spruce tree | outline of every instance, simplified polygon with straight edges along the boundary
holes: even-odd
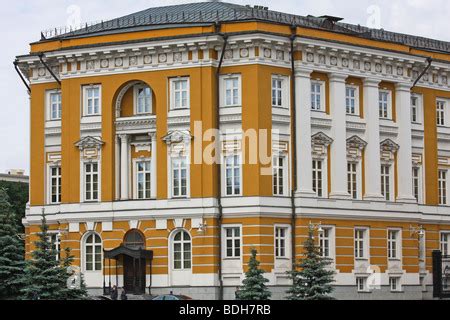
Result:
[[[266,283],[270,281],[263,276],[265,270],[259,269],[260,262],[256,259],[257,253],[256,249],[252,249],[251,253],[251,257],[248,266],[248,270],[245,275],[245,279],[243,281],[243,285],[242,289],[237,292],[236,297],[239,300],[267,300],[271,297],[271,293],[266,286]]]
[[[15,299],[19,293],[24,264],[24,248],[22,240],[19,237],[16,217],[10,204],[6,190],[0,188],[0,299]]]
[[[332,283],[334,282],[334,271],[327,269],[332,263],[330,259],[323,258],[320,253],[320,248],[315,244],[314,237],[314,228],[310,226],[309,230],[308,237],[304,244],[304,257],[301,259],[299,264],[294,265],[294,270],[289,272],[288,273],[293,283],[291,288],[288,292],[288,300],[330,300],[334,299],[330,295],[333,291]]]
[[[65,268],[55,258],[58,253],[54,250],[48,234],[48,226],[46,222],[45,214],[43,212],[39,235],[39,240],[35,242],[35,249],[32,253],[32,259],[28,259],[23,280],[24,288],[21,290],[23,299],[30,300],[65,300],[67,284],[66,286],[67,273]]]

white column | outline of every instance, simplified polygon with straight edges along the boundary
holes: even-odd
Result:
[[[128,144],[129,136],[127,135],[120,135],[121,143],[121,165],[120,169],[121,177],[121,200],[128,200],[129,198],[129,194],[128,189],[129,191],[128,166],[129,168],[128,161]]]
[[[332,121],[332,127],[331,131],[333,142],[330,147],[331,165],[331,183],[330,198],[341,199],[346,199],[350,198],[350,194],[348,193],[347,176],[347,153],[346,124],[346,89],[345,80],[348,75],[340,74],[330,74],[329,79],[330,109]]]
[[[120,140],[119,136],[116,136],[115,139],[115,200],[119,200],[120,198]]]
[[[295,89],[296,95],[296,150],[297,162],[296,166],[297,172],[297,194],[302,197],[314,197],[315,195],[312,188],[312,157],[311,134],[311,80],[310,76],[312,71],[303,69],[297,69],[295,73],[296,81]]]
[[[151,198],[156,200],[157,196],[157,137],[156,132],[150,134],[151,138]]]
[[[397,201],[406,202],[417,202],[413,195],[412,186],[412,143],[411,106],[411,86],[408,84],[398,83],[396,86],[396,117],[399,129],[398,143],[400,147],[397,154],[398,186],[398,196]]]
[[[363,86],[364,87],[363,91],[364,115],[366,123],[366,139],[368,144],[365,150],[365,192],[364,199],[371,201],[383,201],[383,197],[381,193],[381,164],[380,141],[380,130],[379,107],[379,80],[369,79],[365,79]]]

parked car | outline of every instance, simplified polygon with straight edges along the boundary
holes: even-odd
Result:
[[[169,294],[165,295],[159,295],[153,298],[152,300],[167,300],[165,301],[172,300],[170,301],[179,300],[191,300],[193,299],[189,297],[184,295],[178,295]]]

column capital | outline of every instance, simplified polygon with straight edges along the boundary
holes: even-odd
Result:
[[[328,77],[330,82],[345,82],[346,80],[349,76],[347,74],[337,73],[329,73]]]
[[[128,142],[129,136],[128,134],[120,134],[118,135],[122,142],[122,143],[124,142]]]
[[[395,84],[396,91],[405,91],[410,93],[412,88],[412,84],[411,83],[399,82]]]
[[[363,86],[366,87],[378,87],[381,82],[381,80],[372,78],[364,78],[363,81]]]
[[[152,141],[155,140],[156,140],[157,136],[157,133],[155,132],[152,132],[148,133],[148,134]]]
[[[310,78],[311,74],[314,71],[311,69],[309,69],[298,67],[296,68],[295,69],[295,77],[306,78]]]

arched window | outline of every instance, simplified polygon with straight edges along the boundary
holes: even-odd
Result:
[[[85,239],[84,245],[85,259],[85,271],[102,271],[102,241],[99,235],[94,233],[90,233]]]
[[[131,230],[131,231],[127,233],[124,240],[124,244],[127,248],[134,249],[145,249],[145,240],[142,234],[137,230]]]
[[[182,270],[191,269],[191,238],[189,234],[185,231],[182,230],[177,232],[174,236],[173,241],[173,264],[175,270]]]

